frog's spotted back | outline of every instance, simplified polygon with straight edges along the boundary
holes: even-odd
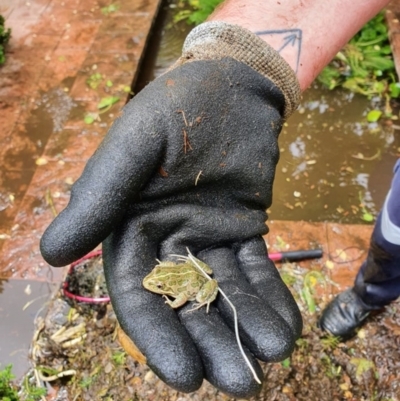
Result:
[[[196,300],[198,303],[197,308],[207,304],[207,312],[210,303],[214,301],[218,292],[218,286],[216,280],[209,280],[191,260],[185,260],[185,262],[177,264],[170,261],[159,261],[152,271],[143,279],[143,286],[148,290],[154,293],[161,294],[167,299],[166,301],[171,307],[176,308],[182,306],[188,301],[192,301]],[[208,265],[198,259],[194,259],[206,273],[211,274],[212,270]],[[167,295],[175,298],[174,302],[168,299]]]

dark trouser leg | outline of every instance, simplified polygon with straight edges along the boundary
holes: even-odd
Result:
[[[374,229],[367,258],[358,273],[355,282],[354,288],[356,292],[366,304],[376,307],[381,307],[388,304],[400,296],[400,245],[395,245],[388,242],[382,235],[381,227],[382,211]]]
[[[319,322],[321,328],[339,336],[347,337],[354,333],[354,329],[360,326],[371,310],[378,309],[386,305],[400,296],[400,160],[395,167],[391,188],[388,194],[383,208],[379,215],[372,235],[367,258],[357,275],[354,287],[338,295],[327,307],[323,312]]]

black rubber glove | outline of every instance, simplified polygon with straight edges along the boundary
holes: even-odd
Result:
[[[164,382],[181,391],[190,392],[198,389],[204,378],[231,396],[242,398],[256,394],[260,389],[239,351],[233,329],[233,312],[220,294],[207,315],[205,308],[190,312],[191,304],[173,311],[160,296],[143,289],[142,280],[155,266],[156,259],[167,260],[170,253],[187,255],[186,248],[210,265],[219,284],[237,309],[240,335],[249,357],[260,378],[262,371],[255,358],[265,361],[279,361],[290,355],[302,328],[300,312],[268,255],[261,235],[267,232],[265,210],[271,205],[272,185],[279,151],[277,141],[283,120],[296,106],[298,87],[293,73],[281,58],[259,38],[242,28],[222,23],[206,23],[195,29],[187,39],[183,57],[172,69],[149,85],[126,105],[122,116],[116,120],[100,147],[88,162],[83,174],[73,186],[69,205],[52,223],[42,238],[41,249],[44,258],[55,267],[65,265],[81,257],[103,241],[104,267],[111,300],[121,326],[147,358],[148,365]]]

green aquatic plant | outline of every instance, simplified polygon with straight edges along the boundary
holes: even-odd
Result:
[[[321,72],[317,79],[325,86],[331,89],[341,86],[348,89],[353,92],[361,94],[368,97],[377,96],[387,96],[393,98],[399,97],[400,93],[400,83],[397,82],[396,77],[395,67],[389,42],[387,27],[384,20],[384,14],[380,13],[363,27],[335,57],[333,61]]]
[[[5,54],[5,50],[6,46],[8,43],[11,36],[11,29],[6,29],[5,26],[5,21],[4,17],[0,14],[0,65],[4,64],[4,63],[6,59]]]
[[[377,122],[380,118],[382,115],[382,111],[380,110],[374,110],[376,109],[369,111],[367,115],[367,121],[370,122]]]
[[[377,96],[385,96],[389,98],[400,98],[400,84],[397,80],[391,48],[389,43],[387,27],[384,20],[384,15],[383,11],[364,26],[335,57],[333,61],[327,65],[316,79],[329,89],[341,87],[368,97]],[[181,0],[177,5],[178,10],[174,17],[174,23],[184,20],[191,24],[197,25],[205,21],[222,0]]]
[[[86,84],[92,89],[97,89],[103,79],[104,78],[102,74],[98,73],[93,73],[95,74],[90,75],[88,79],[86,80]]]
[[[178,4],[178,11],[174,17],[174,22],[178,22],[184,20],[191,24],[197,25],[205,21],[208,17],[214,10],[223,0],[181,0]],[[189,9],[187,8],[189,5]]]
[[[360,206],[362,213],[362,217],[361,215],[362,220],[366,221],[367,222],[372,222],[374,221],[374,217],[366,208],[363,202],[363,199],[362,194],[360,191],[359,193]]]
[[[111,4],[107,6],[101,8],[101,11],[103,15],[110,15],[108,14],[113,13],[119,10],[119,4]]]

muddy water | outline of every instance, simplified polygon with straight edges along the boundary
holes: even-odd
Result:
[[[29,367],[28,352],[32,340],[34,328],[33,322],[36,316],[43,312],[50,295],[56,288],[57,284],[52,285],[48,283],[39,282],[28,280],[0,280],[0,295],[1,299],[0,306],[0,358],[1,370],[8,364],[13,364],[13,372],[17,377],[21,377]]]
[[[298,111],[289,119],[280,136],[281,159],[278,165],[274,190],[274,203],[271,209],[271,218],[285,220],[332,221],[346,223],[363,223],[362,216],[364,212],[360,204],[364,204],[365,211],[374,214],[380,209],[390,184],[393,166],[400,154],[400,132],[396,126],[397,120],[378,123],[368,123],[366,116],[369,110],[379,107],[374,101],[345,91],[331,91],[322,89],[315,85],[304,94],[304,98]]]
[[[379,123],[368,123],[366,117],[368,111],[381,106],[378,99],[372,100],[340,90],[332,91],[320,88],[316,83],[305,93],[299,110],[290,118],[282,131],[279,141],[281,156],[277,169],[274,190],[273,205],[270,210],[270,218],[277,220],[331,221],[345,223],[361,224],[366,223],[362,218],[364,212],[376,215],[382,204],[390,183],[393,166],[400,152],[400,124],[397,120]],[[185,22],[173,23],[173,16],[177,10],[173,5],[166,8],[153,41],[150,45],[143,74],[139,77],[136,91],[143,88],[147,83],[159,75],[179,57],[185,36],[189,33],[190,28]],[[365,210],[359,206],[363,203]]]

